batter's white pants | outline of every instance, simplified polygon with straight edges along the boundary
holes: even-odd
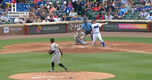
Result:
[[[96,42],[97,38],[102,42],[104,42],[104,40],[102,38],[101,33],[96,33],[98,34],[93,34],[93,43]]]

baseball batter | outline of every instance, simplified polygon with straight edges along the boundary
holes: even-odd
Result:
[[[48,52],[51,56],[53,54],[51,62],[51,70],[48,72],[54,72],[54,69],[55,63],[59,65],[61,67],[65,69],[65,71],[69,71],[68,70],[61,62],[60,64],[60,59],[62,55],[63,57],[62,51],[60,49],[58,44],[56,43],[55,42],[54,38],[51,38],[50,40],[51,46],[51,50]]]
[[[96,23],[96,22],[95,18],[93,21],[92,19],[92,26],[93,40],[92,45],[95,46],[97,38],[101,41],[101,45],[104,47],[106,47],[106,45],[103,39],[102,40],[102,36],[100,32],[100,27],[103,25],[108,24],[106,23],[101,23],[103,24],[100,23]]]

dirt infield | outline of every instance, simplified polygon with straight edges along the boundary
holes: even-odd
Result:
[[[40,72],[38,73],[25,73],[13,75],[9,76],[9,78],[20,80],[88,80],[103,79],[107,79],[115,77],[115,75],[107,73],[92,72]]]
[[[109,41],[106,42],[107,46],[106,48],[101,47],[100,43],[97,43],[98,46],[94,47],[92,47],[91,42],[87,45],[76,45],[72,42],[59,42],[60,47],[64,53],[102,53],[119,52],[123,52],[121,51],[128,52],[132,52],[143,53],[152,54],[152,44],[141,43],[129,42],[107,42]],[[35,42],[37,43],[27,43],[17,44],[5,46],[5,48],[1,50],[0,49],[0,54],[16,53],[27,52],[47,52],[50,48],[50,43],[48,42],[39,42],[41,43]]]

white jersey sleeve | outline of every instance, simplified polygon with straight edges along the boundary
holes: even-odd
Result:
[[[97,23],[97,24],[100,28],[102,25],[101,23]]]
[[[93,34],[96,34],[100,32],[100,27],[103,25],[99,23],[94,23],[96,24],[92,24],[92,30]]]
[[[58,49],[58,44],[54,43],[52,43],[51,46],[51,50],[55,50]]]

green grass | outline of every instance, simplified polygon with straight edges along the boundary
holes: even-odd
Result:
[[[151,78],[152,71],[151,66],[152,68],[152,55],[148,54],[144,54],[132,53],[121,52],[122,53],[105,53],[87,54],[64,54],[64,56],[62,59],[62,63],[66,65],[72,71],[85,71],[102,72],[111,73],[116,75],[116,77],[112,79],[107,79],[110,80],[150,80],[152,77]],[[46,53],[40,53],[30,52],[28,53],[9,54],[4,54],[0,56],[0,62],[1,60],[0,66],[1,64],[0,73],[0,80],[11,80],[6,77],[13,74],[31,72],[45,72],[49,70],[50,68],[50,64],[51,56],[50,56]],[[57,66],[56,65],[56,70],[59,71],[63,71],[63,69]]]
[[[148,54],[142,54],[134,53],[123,52],[119,53],[106,53],[86,54],[65,54],[62,62],[70,68],[70,70],[75,71],[85,71],[102,72],[111,73],[116,75],[116,77],[112,79],[105,79],[108,80],[151,80],[152,76],[151,77],[152,71],[152,55]],[[49,70],[50,68],[51,55],[49,57],[47,53],[27,52],[29,53],[4,54],[0,55],[0,80],[12,80],[7,77],[10,75],[19,73],[32,72],[45,72]],[[0,48],[1,50],[4,46],[12,44],[26,43],[33,42],[49,42],[49,38],[28,38],[26,39],[16,39],[0,40]],[[113,41],[132,42],[139,42],[148,43],[152,44],[152,38],[131,38],[113,37],[104,37],[104,40],[107,41]],[[64,38],[56,38],[57,43],[58,42],[63,41],[71,41],[74,39],[70,37],[66,37]],[[56,65],[56,70],[59,71],[64,70]]]

